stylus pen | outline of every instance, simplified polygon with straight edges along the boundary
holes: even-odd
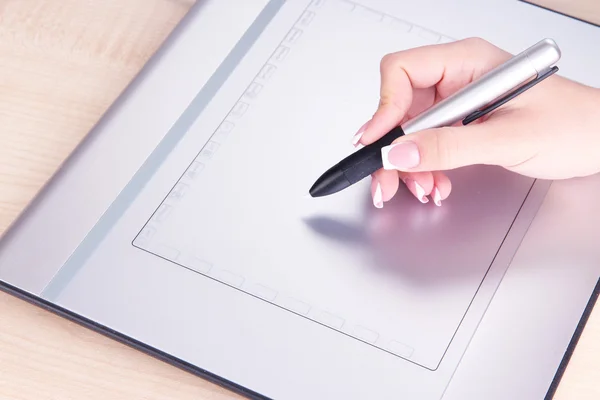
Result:
[[[378,140],[355,152],[332,167],[319,177],[308,192],[313,197],[322,197],[338,192],[358,182],[383,167],[382,156],[382,149],[401,136],[423,130],[451,125],[462,119],[462,124],[466,125],[494,110],[557,71],[559,67],[553,66],[561,57],[560,49],[552,39],[544,39],[505,62],[416,117],[393,129]]]

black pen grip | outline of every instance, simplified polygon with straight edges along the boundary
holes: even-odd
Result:
[[[343,172],[350,184],[356,183],[370,175],[383,167],[381,155],[381,149],[393,143],[394,140],[404,135],[404,131],[402,130],[401,126],[397,126],[381,138],[357,151],[339,163],[339,167]]]

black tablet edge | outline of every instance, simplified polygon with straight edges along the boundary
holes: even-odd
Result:
[[[582,333],[593,310],[600,293],[600,278],[599,278],[583,312],[578,324],[556,372],[544,400],[552,400],[567,368],[571,358],[576,348]]]
[[[0,290],[19,299],[23,300],[28,303],[41,308],[52,313],[116,341],[159,360],[192,374],[228,390],[252,400],[272,400],[267,397],[217,375],[141,342],[108,327],[93,321],[58,305],[50,302],[0,280]]]
[[[77,324],[130,347],[154,358],[192,374],[247,398],[254,400],[270,400],[269,398],[203,369],[134,339],[117,331],[95,322],[80,315],[2,281],[0,281],[0,290],[6,293],[43,309]],[[584,310],[551,383],[544,400],[552,400],[564,374],[598,298],[600,294],[600,278],[599,278]]]

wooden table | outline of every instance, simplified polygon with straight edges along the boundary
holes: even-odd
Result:
[[[5,230],[140,69],[196,0],[0,0],[0,232]],[[66,399],[230,399],[238,396],[205,381],[10,296],[0,292],[0,399],[23,400]],[[557,393],[556,399],[600,399],[600,305],[589,321]],[[534,0],[539,4],[600,24],[600,3],[594,0]]]

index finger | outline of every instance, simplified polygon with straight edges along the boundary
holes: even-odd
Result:
[[[363,132],[359,142],[366,145],[375,141],[400,124],[410,108],[413,100],[413,90],[436,87],[436,99],[441,99],[449,96],[462,87],[484,74],[510,57],[510,54],[482,39],[471,38],[449,43],[424,46],[389,54],[383,57],[380,67],[381,75],[380,102],[377,110]]]

